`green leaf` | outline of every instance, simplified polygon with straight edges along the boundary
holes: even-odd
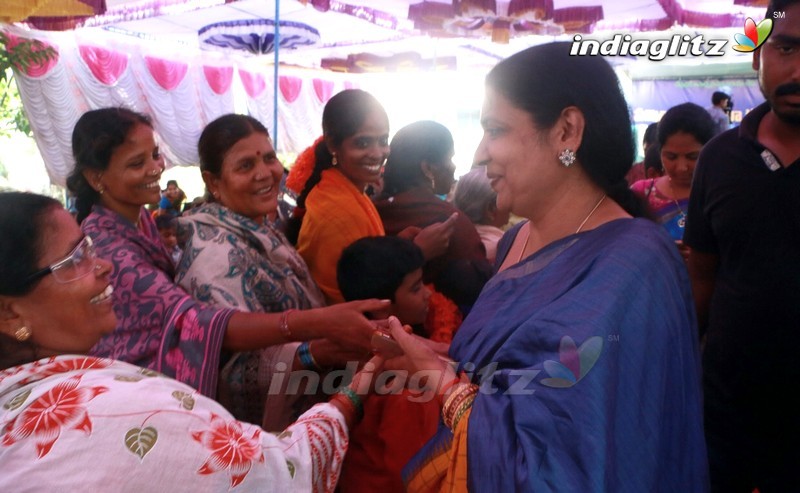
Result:
[[[3,407],[8,410],[13,410],[19,408],[26,400],[32,391],[29,389],[17,395],[12,399],[6,403]]]
[[[159,377],[163,375],[161,373],[150,369],[143,368],[138,372],[141,374],[148,377]]]
[[[156,429],[152,427],[143,428],[132,428],[126,433],[124,442],[127,449],[136,455],[139,456],[140,460],[152,449],[156,442],[158,437],[158,433]]]
[[[180,391],[174,391],[171,395],[180,402],[183,408],[187,410],[192,410],[195,404],[195,401],[191,393]]]
[[[288,461],[286,461],[287,466],[291,477],[294,478],[296,473],[296,469],[294,464],[292,462]]]

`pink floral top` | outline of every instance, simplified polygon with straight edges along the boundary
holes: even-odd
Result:
[[[0,371],[0,491],[114,491],[118,492],[167,491],[215,492],[288,491],[333,492],[347,445],[347,429],[339,410],[328,404],[318,404],[301,416],[297,422],[278,435],[267,433],[257,426],[237,421],[219,404],[186,385],[153,371],[122,362],[92,357],[71,355],[45,359]]]

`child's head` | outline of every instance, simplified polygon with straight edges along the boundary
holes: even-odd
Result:
[[[368,237],[357,240],[343,251],[337,266],[337,278],[340,291],[346,301],[374,298],[392,300],[390,311],[385,316],[394,315],[404,324],[414,325],[423,323],[427,315],[428,303],[431,293],[422,283],[422,268],[425,260],[420,249],[411,241],[397,237],[385,236],[383,237]]]
[[[158,215],[155,220],[157,228],[161,236],[162,241],[169,251],[177,245],[177,227],[175,219],[168,215]]]

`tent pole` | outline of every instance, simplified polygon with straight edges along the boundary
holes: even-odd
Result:
[[[275,0],[275,14],[274,37],[274,67],[273,84],[274,88],[273,95],[273,126],[272,137],[273,145],[276,151],[278,150],[278,103],[279,81],[279,64],[280,30],[279,26],[280,20],[279,12],[280,8],[280,0]]]

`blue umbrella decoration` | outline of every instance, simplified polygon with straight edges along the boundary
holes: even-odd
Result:
[[[274,51],[276,22],[271,19],[252,19],[248,20],[234,20],[215,23],[205,26],[197,32],[203,48],[230,52],[245,52],[256,55],[268,54]],[[316,29],[304,23],[288,21],[278,21],[280,49],[292,49],[303,46],[309,46],[318,43],[320,39],[320,34]]]

